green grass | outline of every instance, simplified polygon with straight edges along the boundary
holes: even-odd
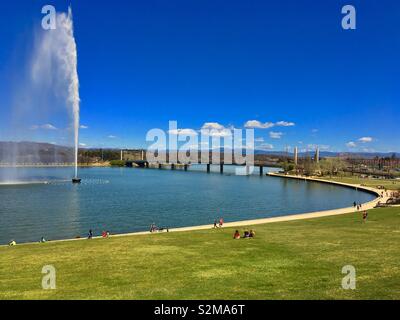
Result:
[[[400,190],[400,180],[388,179],[380,179],[362,178],[355,176],[353,177],[335,177],[331,178],[327,177],[323,177],[322,179],[329,180],[346,183],[353,184],[362,184],[369,187],[373,187],[384,186],[386,189],[391,190]]]
[[[232,240],[233,229],[210,230],[125,237],[27,245],[0,248],[0,299],[385,299],[400,299],[400,208],[385,208],[370,211],[368,223],[363,224],[359,213],[315,219],[268,224],[255,226],[256,239]],[[42,266],[51,264],[57,269],[57,290],[41,290]],[[342,266],[352,264],[357,270],[357,290],[345,290],[341,289]]]

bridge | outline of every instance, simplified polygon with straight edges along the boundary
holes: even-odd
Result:
[[[185,171],[187,171],[191,164],[200,164],[205,165],[205,171],[210,174],[211,170],[211,165],[219,165],[219,171],[222,175],[224,172],[224,167],[232,165],[241,166],[246,166],[249,173],[250,167],[245,164],[229,163],[224,163],[224,161],[213,161],[213,158],[211,152],[209,154],[208,163],[201,162],[195,161],[190,163],[170,162],[170,157],[167,151],[165,155],[166,162],[151,162],[147,160],[146,155],[146,151],[142,149],[136,150],[121,150],[121,160],[125,161],[126,166],[129,167],[152,168],[165,169],[167,168],[173,170],[178,169],[182,169]],[[262,159],[258,159],[256,154],[254,164],[250,165],[257,168],[260,176],[264,176],[264,167],[278,167],[277,162],[261,160]],[[220,152],[220,157],[216,157],[221,159],[224,154]],[[199,160],[200,158],[200,152],[199,154]]]
[[[166,162],[162,163],[151,163],[145,160],[131,160],[125,162],[127,167],[153,168],[164,169],[168,168],[169,169],[174,170],[179,168],[187,171],[189,167],[193,164],[198,164],[205,165],[206,170],[207,174],[211,172],[211,165],[219,165],[219,171],[222,175],[224,172],[224,167],[233,165],[246,167],[247,174],[249,174],[251,166],[247,165],[232,164],[216,163],[218,164],[212,163],[190,163],[186,164],[180,163],[170,163]],[[252,167],[258,168],[259,173],[260,177],[264,175],[264,167],[267,167],[267,165],[254,164]]]

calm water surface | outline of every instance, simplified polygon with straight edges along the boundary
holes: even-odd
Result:
[[[24,180],[33,180],[45,177],[51,181],[49,184],[27,185],[0,185],[0,244],[4,244],[14,239],[18,242],[37,241],[43,236],[47,239],[73,238],[79,235],[84,237],[91,228],[97,236],[103,230],[108,230],[112,233],[122,233],[148,230],[151,223],[166,227],[175,227],[210,224],[217,218],[223,217],[226,222],[233,221],[278,216],[351,206],[354,201],[365,202],[373,199],[372,195],[347,188],[319,183],[269,177],[249,176],[237,176],[233,174],[233,167],[227,167],[225,175],[216,173],[206,174],[204,166],[195,166],[190,172],[152,169],[114,168],[89,168],[80,170],[80,176],[84,179],[81,185],[75,185],[58,179],[71,178],[72,168],[47,168],[23,169]],[[1,168],[0,172],[9,169]],[[219,168],[214,166],[213,172]]]

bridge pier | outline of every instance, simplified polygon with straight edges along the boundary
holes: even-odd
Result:
[[[184,171],[188,171],[188,165],[186,164],[184,164]]]
[[[175,164],[173,162],[171,165],[171,170],[175,170]]]
[[[162,169],[162,164],[160,162],[158,165],[158,169]]]
[[[223,174],[224,170],[224,164],[222,163],[220,163],[220,174]]]
[[[207,164],[207,173],[210,173],[210,164]]]
[[[263,167],[261,164],[259,168],[260,169],[259,174],[260,172],[260,176],[263,176]]]

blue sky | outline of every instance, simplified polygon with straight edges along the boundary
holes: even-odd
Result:
[[[4,125],[0,130],[0,140],[9,140],[18,136],[6,125],[16,90],[15,84],[26,66],[35,32],[42,20],[41,7],[46,4],[53,4],[58,11],[66,11],[68,6],[72,2],[76,39],[78,50],[78,71],[80,79],[81,123],[88,128],[81,130],[81,143],[87,146],[144,147],[146,132],[153,128],[168,129],[168,120],[177,120],[179,128],[199,129],[206,123],[217,123],[226,127],[243,128],[248,120],[260,127],[255,134],[260,147],[281,150],[288,146],[308,146],[319,145],[324,149],[335,151],[400,151],[400,79],[400,3],[396,1],[335,1],[289,0],[275,1],[165,0],[136,1],[40,1],[14,0],[0,2],[0,112]],[[354,5],[357,11],[357,30],[343,30],[341,26],[341,8],[348,3]],[[43,126],[40,139],[52,142],[52,130]],[[56,123],[57,119],[50,119],[48,124]]]

